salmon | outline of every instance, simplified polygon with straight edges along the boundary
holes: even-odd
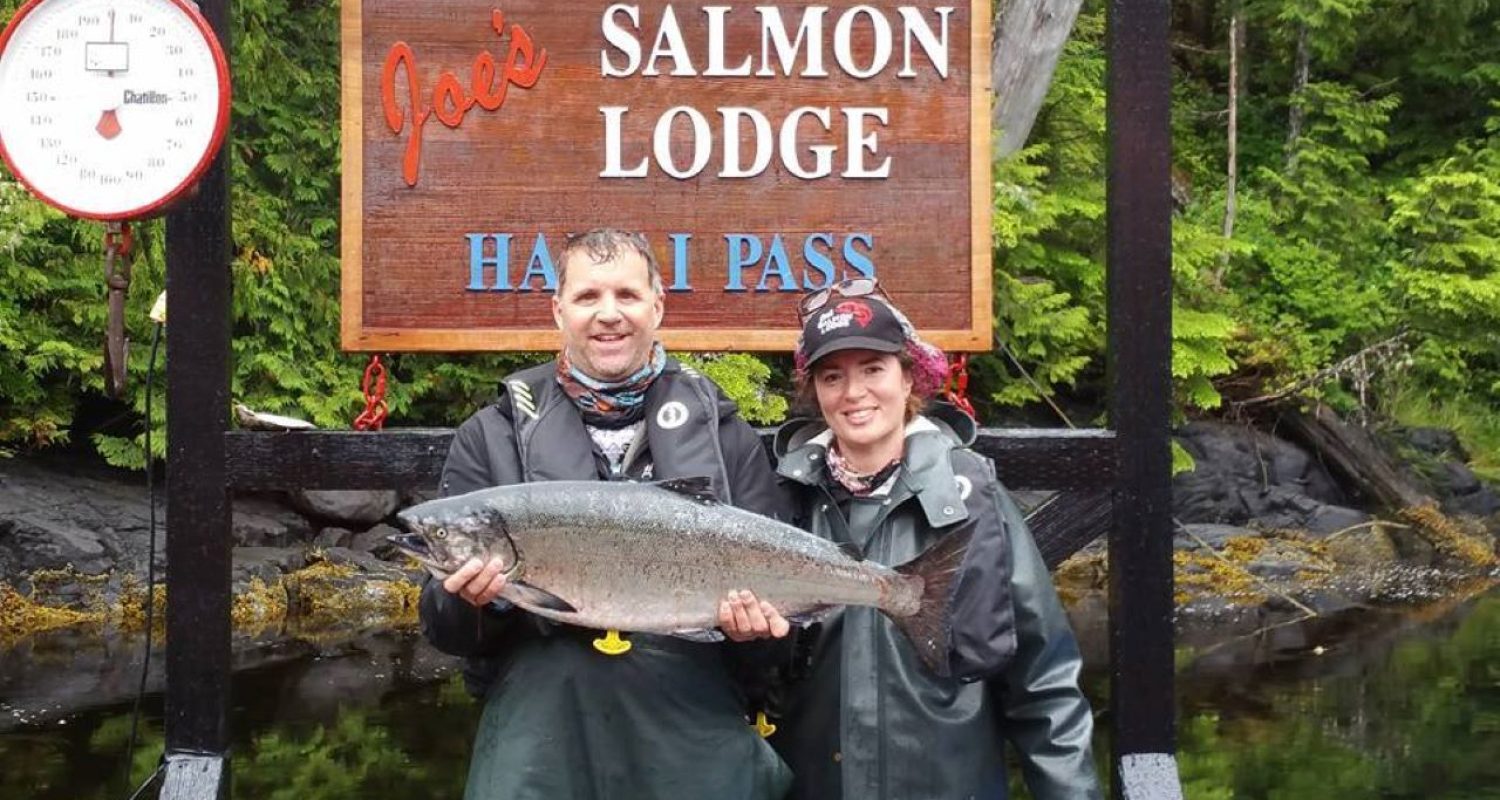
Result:
[[[441,579],[472,558],[500,558],[508,579],[500,597],[530,612],[553,621],[590,628],[714,638],[720,601],[732,590],[751,590],[793,622],[805,622],[838,605],[870,606],[885,614],[912,642],[925,665],[939,676],[948,674],[950,600],[968,542],[966,532],[951,533],[907,564],[892,568],[857,557],[850,549],[773,519],[718,502],[706,477],[648,483],[557,481],[502,486],[422,503],[397,514],[407,532],[389,539]]]

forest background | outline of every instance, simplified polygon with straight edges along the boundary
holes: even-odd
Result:
[[[1173,371],[1179,417],[1239,414],[1247,401],[1299,384],[1344,411],[1382,424],[1435,425],[1456,429],[1480,475],[1500,480],[1500,0],[1181,0],[1173,4]],[[303,417],[328,428],[346,428],[364,406],[359,382],[367,357],[339,351],[339,7],[313,0],[238,0],[233,4],[234,126],[231,140],[234,250],[233,397],[257,410]],[[1104,3],[1084,0],[1024,147],[997,160],[994,169],[993,259],[997,348],[971,361],[971,396],[987,424],[1097,424],[1104,408],[1105,96]],[[159,220],[141,225],[128,310],[130,391],[122,403],[105,398],[102,368],[105,319],[101,225],[71,220],[37,201],[0,167],[0,456],[64,445],[92,448],[114,465],[144,465],[144,381],[151,333],[146,312],[164,283],[164,224]],[[453,425],[491,398],[501,375],[546,355],[405,355],[391,356],[388,401],[394,426]],[[786,415],[789,359],[725,353],[696,359],[761,424]],[[153,408],[155,454],[165,454],[165,404]],[[10,19],[20,0],[0,0],[0,19]]]

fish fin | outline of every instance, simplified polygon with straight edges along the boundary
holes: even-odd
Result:
[[[685,478],[676,478],[653,482],[651,485],[658,487],[703,503],[718,503],[719,500],[709,477],[697,476]]]
[[[724,641],[725,637],[721,632],[711,629],[686,629],[673,631],[669,634],[674,637],[689,641],[703,643],[719,642]]]
[[[519,581],[512,581],[507,583],[506,588],[501,594],[519,605],[528,605],[543,609],[564,613],[577,613],[578,609],[567,601],[550,592],[527,583]]]
[[[948,657],[950,649],[952,628],[951,599],[971,535],[963,530],[944,537],[915,558],[894,569],[903,576],[921,578],[924,584],[918,612],[906,617],[892,617],[892,621],[910,640],[927,668],[940,677],[948,677],[951,673]]]
[[[846,555],[857,561],[865,561],[867,557],[863,549],[857,545],[851,542],[841,542],[836,546]]]

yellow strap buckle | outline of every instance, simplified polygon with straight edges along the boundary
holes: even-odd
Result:
[[[758,711],[753,725],[759,735],[763,738],[767,738],[776,732],[777,726],[769,721],[765,711]]]
[[[593,640],[594,648],[605,655],[614,656],[622,655],[630,650],[632,646],[632,642],[621,638],[619,630],[608,630],[604,637]]]

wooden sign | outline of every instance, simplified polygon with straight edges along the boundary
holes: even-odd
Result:
[[[352,351],[548,350],[558,345],[549,302],[557,271],[553,256],[567,234],[605,226],[641,231],[653,244],[667,291],[663,341],[678,350],[790,350],[798,333],[794,310],[800,294],[847,277],[875,276],[930,340],[951,350],[989,350],[991,325],[989,95],[989,2],[821,4],[790,2],[756,4],[499,0],[346,0],[343,6],[343,345]]]

